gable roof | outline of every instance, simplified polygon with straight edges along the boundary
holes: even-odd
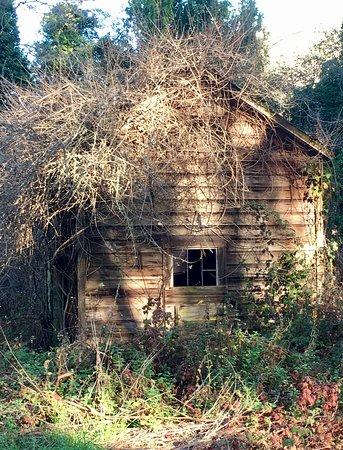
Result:
[[[241,101],[275,124],[287,134],[304,146],[310,156],[320,156],[326,159],[331,159],[335,156],[333,152],[318,141],[299,129],[293,125],[281,115],[272,111],[269,107],[258,102],[252,99],[241,90],[236,84],[231,82],[230,85],[230,90],[234,92],[239,92]]]

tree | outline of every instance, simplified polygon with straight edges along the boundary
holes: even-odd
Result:
[[[292,120],[301,128],[315,135],[330,146],[337,153],[334,160],[335,180],[335,188],[330,210],[329,219],[331,227],[338,230],[341,239],[343,240],[343,220],[341,212],[343,208],[343,153],[342,149],[343,137],[343,28],[328,33],[322,41],[314,47],[311,51],[300,63],[301,70],[298,76],[301,81],[293,92],[295,105],[290,112]]]
[[[241,0],[238,12],[234,20],[237,30],[241,35],[241,46],[244,51],[248,52],[252,55],[259,56],[261,59],[261,64],[264,65],[267,57],[267,50],[265,44],[265,36],[263,36],[262,15],[258,9],[255,0]]]
[[[202,31],[212,24],[216,22],[224,23],[230,19],[232,10],[231,3],[227,0],[130,0],[126,10],[128,17],[127,23],[129,28],[133,29],[137,35],[154,35],[161,32],[167,31],[171,31],[177,36],[191,34],[198,31]]]
[[[198,31],[203,31],[210,26],[214,24],[225,24],[229,22],[233,15],[233,11],[230,0],[190,0],[186,1],[178,0],[175,3],[175,13],[177,29],[180,34],[186,34]]]
[[[74,69],[78,59],[82,58],[88,53],[92,51],[92,47],[98,38],[98,34],[97,29],[100,25],[100,18],[102,13],[98,10],[91,10],[81,9],[75,1],[63,1],[54,5],[48,13],[44,15],[42,23],[43,40],[35,44],[36,62],[43,68],[51,71],[58,70],[67,70]]]
[[[341,88],[342,80],[341,76],[342,64],[342,53],[343,41],[339,30],[333,30],[325,35],[323,39],[317,44],[312,47],[307,55],[298,59],[294,68],[282,68],[289,80],[288,86],[293,85],[293,94],[295,105],[291,111],[291,118],[301,127],[307,131],[312,133],[316,132],[316,123],[320,120],[326,131],[329,131],[330,126],[330,122],[335,121],[339,115],[342,99],[341,94]]]
[[[262,16],[257,7],[255,0],[241,0],[236,11],[229,0],[129,0],[129,5],[126,10],[128,17],[126,23],[128,30],[133,31],[138,39],[145,40],[152,36],[167,32],[177,37],[185,36],[205,31],[214,27],[220,31],[222,37],[235,35],[235,39],[242,55],[249,61],[249,65],[253,64],[258,72],[262,71],[266,65],[268,51],[262,25]]]
[[[25,82],[29,79],[28,61],[24,55],[20,47],[20,41],[18,28],[16,11],[14,5],[13,0],[0,0],[0,75],[10,81],[19,84]]]

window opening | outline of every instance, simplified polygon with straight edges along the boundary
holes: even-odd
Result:
[[[188,249],[180,251],[178,255],[174,255],[173,278],[173,284],[175,287],[184,286],[217,286],[217,249]]]

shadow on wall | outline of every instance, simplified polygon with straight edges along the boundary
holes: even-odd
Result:
[[[163,260],[162,253],[153,245],[149,246],[138,239],[133,246],[132,241],[124,239],[125,229],[121,230],[123,237],[114,237],[118,231],[118,227],[111,227],[106,230],[101,230],[101,237],[91,238],[85,295],[86,299],[86,321],[85,326],[88,330],[91,326],[94,332],[115,334],[124,338],[136,333],[138,329],[143,327],[145,316],[142,308],[147,305],[149,299],[156,298],[161,294],[163,271]]]
[[[149,300],[160,298],[163,305],[163,290],[166,274],[166,260],[162,249],[169,240],[171,231],[170,220],[177,212],[177,207],[175,187],[172,183],[163,185],[163,190],[158,186],[151,186],[152,181],[147,188],[146,198],[135,206],[134,210],[140,212],[139,217],[129,217],[135,227],[130,228],[125,221],[106,211],[105,218],[92,229],[87,237],[87,250],[88,264],[85,283],[86,319],[84,326],[88,330],[94,324],[93,331],[121,335],[125,338],[134,334],[143,327],[146,316],[143,309],[147,305]]]
[[[138,225],[137,217],[129,217],[138,237],[137,242],[151,249],[144,254],[146,259],[135,265],[135,251],[129,247],[128,231],[123,223],[119,227],[113,223],[115,219],[108,218],[105,234],[97,237],[91,245],[90,254],[93,260],[87,279],[87,309],[95,323],[115,328],[116,320],[128,334],[132,334],[142,325],[144,317],[139,312],[149,299],[156,299],[162,292],[164,272],[162,254],[152,242],[170,250],[174,248],[201,248],[206,238],[216,237],[226,242],[223,269],[219,271],[219,278],[226,287],[229,294],[239,300],[239,296],[245,292],[247,282],[255,283],[257,289],[262,289],[266,270],[285,251],[295,249],[295,235],[305,235],[305,228],[298,218],[301,199],[295,198],[290,186],[290,180],[299,175],[292,162],[297,160],[297,153],[290,143],[285,144],[273,129],[255,139],[254,129],[243,123],[243,127],[235,128],[236,145],[241,161],[237,176],[229,176],[233,169],[228,160],[218,173],[218,161],[209,159],[210,154],[189,152],[187,163],[181,164],[176,160],[174,170],[169,169],[167,179],[150,180],[145,187],[144,203],[136,205],[140,213]],[[127,246],[128,260],[118,264],[118,255],[122,244]],[[290,218],[290,225],[298,225],[296,234],[286,220]],[[240,147],[247,142],[251,142],[249,148]],[[186,296],[185,302],[191,303],[191,299]],[[156,259],[155,254],[160,254],[160,260]]]

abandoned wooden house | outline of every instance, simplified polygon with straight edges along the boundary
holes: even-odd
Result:
[[[168,312],[176,323],[216,318],[223,301],[231,301],[236,309],[239,296],[249,281],[255,286],[263,286],[263,279],[268,268],[284,251],[299,250],[311,261],[320,287],[321,254],[324,244],[321,189],[314,189],[314,184],[320,182],[314,174],[320,173],[324,161],[331,157],[330,151],[269,109],[235,89],[230,102],[230,115],[222,103],[216,110],[221,119],[231,146],[235,147],[238,169],[243,175],[232,177],[232,166],[222,170],[221,176],[205,149],[202,155],[192,155],[192,148],[187,163],[183,162],[170,169],[171,176],[166,175],[166,185],[155,189],[153,212],[138,214],[130,229],[109,216],[88,231],[78,258],[77,287],[78,321],[82,331],[105,326],[111,332],[125,336],[144,326],[146,304],[150,301],[158,301],[163,309]],[[204,114],[204,111],[192,111],[194,116]]]

